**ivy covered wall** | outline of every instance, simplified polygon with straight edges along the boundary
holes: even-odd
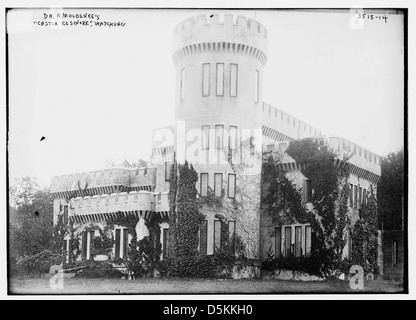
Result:
[[[377,210],[374,196],[359,210],[351,208],[349,200],[350,188],[348,181],[350,175],[345,165],[336,165],[335,160],[338,155],[326,145],[311,139],[304,139],[291,142],[286,152],[297,164],[296,169],[290,171],[284,170],[279,157],[270,157],[265,160],[262,172],[262,200],[261,204],[262,222],[262,235],[261,239],[263,258],[267,260],[265,265],[271,267],[288,267],[297,268],[311,273],[325,276],[331,274],[336,270],[343,270],[354,263],[366,266],[366,270],[376,272],[377,250]],[[275,227],[293,224],[306,224],[312,227],[310,256],[295,259],[294,255],[283,257],[276,259],[275,249]],[[309,179],[312,191],[307,202],[302,197],[303,179]],[[348,237],[352,238],[351,248],[347,248]],[[282,260],[293,260],[288,263]],[[344,162],[349,159],[345,157]]]

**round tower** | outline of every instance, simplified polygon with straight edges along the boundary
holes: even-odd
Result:
[[[233,197],[234,180],[233,171],[228,161],[230,152],[235,154],[243,149],[244,141],[256,138],[261,139],[261,110],[263,103],[262,90],[263,69],[267,59],[267,29],[256,21],[240,16],[212,14],[199,16],[185,20],[177,25],[173,33],[173,60],[176,67],[176,90],[175,109],[176,131],[175,147],[178,159],[181,163],[185,158],[192,163],[200,175],[197,189],[203,197],[208,186],[216,195],[225,197]],[[213,240],[208,226],[208,253],[212,252],[214,244],[210,244]],[[256,173],[260,172],[261,162],[257,164]],[[240,160],[245,161],[244,157],[239,157]]]
[[[203,15],[183,21],[174,29],[173,42],[173,58],[176,68],[176,95],[175,108],[176,120],[190,122],[195,125],[207,123],[208,117],[211,124],[238,124],[245,128],[250,128],[260,125],[257,112],[262,106],[262,83],[263,69],[267,59],[267,31],[261,24],[253,20],[238,16],[235,24],[233,15],[226,15],[222,16],[216,14],[212,15]]]

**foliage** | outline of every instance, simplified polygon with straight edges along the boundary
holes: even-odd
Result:
[[[64,222],[63,215],[57,215],[57,219],[56,223],[53,228],[52,244],[52,248],[53,250],[58,252],[62,250],[65,236],[68,234],[68,226],[64,225]]]
[[[346,228],[349,224],[348,211],[349,186],[346,182],[349,174],[346,166],[334,164],[337,154],[331,150],[329,146],[309,138],[292,141],[285,152],[295,160],[302,174],[311,181],[313,193],[310,205],[303,204],[301,195],[294,182],[289,179],[284,171],[280,169],[279,162],[271,157],[266,160],[263,166],[262,177],[262,212],[271,217],[273,222],[279,225],[298,223],[309,223],[312,229],[311,240],[311,257],[302,259],[291,257],[274,260],[270,259],[266,264],[282,267],[289,266],[291,262],[295,265],[289,269],[298,268],[302,270],[306,270],[310,273],[322,276],[328,275],[342,264],[342,252],[346,242],[344,234]],[[344,163],[349,158],[345,157]]]
[[[280,225],[284,225],[296,223],[303,223],[307,222],[307,215],[302,202],[302,198],[293,181],[289,180],[284,171],[279,168],[279,161],[270,156],[265,161],[262,168],[262,188],[261,209],[262,213],[272,218],[272,222]]]
[[[177,163],[175,162],[172,168],[170,177],[169,192],[169,206],[170,210],[169,215],[169,250],[168,255],[170,258],[170,263],[174,265],[175,261],[177,248],[177,217],[176,210],[177,192],[178,184],[177,167]]]
[[[106,235],[100,235],[99,237],[95,237],[94,240],[92,252],[92,255],[110,255],[114,246],[115,241],[111,236],[111,238]]]
[[[352,235],[352,250],[351,265],[359,265],[363,267],[366,272],[372,272],[377,274],[379,272],[377,263],[378,253],[378,232],[377,202],[374,194],[371,194],[368,201],[368,204],[362,207],[360,211],[360,219],[354,224]]]
[[[32,256],[45,250],[50,250],[52,245],[53,237],[53,199],[51,194],[48,189],[41,189],[37,184],[35,179],[27,177],[22,179],[18,179],[15,185],[10,187],[9,226],[9,242],[10,264],[12,271],[18,259],[23,256]]]
[[[320,276],[323,274],[319,271],[321,270],[322,262],[319,257],[295,257],[291,256],[286,258],[269,259],[263,262],[262,266],[263,270],[273,271],[280,269],[280,270],[284,269],[304,272],[313,275]]]
[[[87,267],[77,272],[75,275],[76,278],[84,278],[91,279],[98,278],[119,279],[123,276],[122,272],[118,270],[113,268],[112,264],[107,262],[96,262],[90,261],[92,262],[88,262]]]
[[[50,266],[55,265],[60,265],[64,259],[63,255],[49,250],[46,250],[30,256],[25,256],[18,259],[16,264],[20,275],[35,276],[40,276],[41,274],[48,273]]]
[[[379,207],[379,211],[381,219],[379,221],[379,229],[388,230],[402,230],[403,226],[403,220],[404,186],[405,181],[404,172],[405,166],[404,157],[404,148],[396,152],[389,153],[388,156],[381,160],[381,176],[378,185],[377,192]]]
[[[106,167],[111,168],[116,167],[135,168],[140,168],[147,167],[148,165],[148,161],[141,159],[129,159],[125,158],[122,162],[118,163],[117,163],[112,159],[107,159],[106,162]]]
[[[231,255],[224,251],[219,252],[211,255],[199,254],[191,256],[185,256],[180,259],[178,259],[176,264],[171,266],[170,274],[173,275],[190,278],[203,278],[212,279],[217,278],[228,279],[232,278],[235,273],[245,267],[257,267],[259,262],[255,259],[250,259],[243,257],[238,257]]]
[[[133,271],[136,277],[142,277],[150,274],[155,268],[159,268],[160,256],[162,250],[160,240],[160,229],[159,224],[162,220],[159,215],[152,215],[150,218],[145,220],[145,224],[149,231],[149,235],[138,241],[135,229],[132,232],[132,239],[129,245],[128,258],[127,263],[129,270]]]
[[[173,180],[171,184],[172,197],[169,201],[172,203],[171,210],[176,210],[171,215],[169,221],[170,225],[171,241],[170,263],[169,274],[181,277],[190,277],[195,275],[195,270],[198,259],[198,235],[200,220],[204,217],[200,214],[196,197],[197,193],[195,185],[198,180],[198,176],[193,166],[186,162],[182,165],[178,164],[178,178],[173,174]]]

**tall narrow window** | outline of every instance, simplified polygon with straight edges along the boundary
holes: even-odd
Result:
[[[202,127],[202,135],[201,139],[202,143],[202,150],[208,150],[209,148],[209,135],[210,127],[209,125],[205,125],[203,126]]]
[[[295,229],[295,256],[297,257],[301,257],[302,255],[302,226],[296,226]]]
[[[358,208],[357,207],[357,201],[358,195],[357,197],[358,189],[358,188],[355,184],[354,186],[354,209]]]
[[[259,101],[259,88],[260,74],[258,70],[256,70],[255,77],[255,102],[258,103]]]
[[[398,264],[398,241],[393,241],[392,246],[392,265],[395,266]]]
[[[95,232],[96,231],[90,231],[89,234],[89,246],[87,255],[87,259],[89,260],[93,260],[93,257],[92,252],[94,248]]]
[[[172,167],[172,163],[168,162],[165,162],[165,181],[170,181],[171,171]]]
[[[228,197],[231,198],[235,198],[236,179],[236,174],[229,174],[228,177]]]
[[[281,257],[281,242],[282,238],[281,231],[282,228],[280,227],[276,227],[275,230],[275,257],[276,259]]]
[[[215,197],[221,197],[222,195],[222,181],[223,175],[220,173],[215,173],[214,178],[214,193]]]
[[[312,200],[312,195],[311,180],[309,179],[305,179],[304,181],[303,190],[303,194],[304,202],[311,202]]]
[[[358,207],[361,208],[362,206],[362,189],[363,188],[359,187],[358,198]]]
[[[217,125],[215,126],[216,134],[216,149],[221,149],[223,148],[224,130],[224,126],[222,125]]]
[[[229,129],[229,149],[231,150],[235,150],[237,147],[237,127],[235,126],[230,126]]]
[[[208,225],[207,220],[202,220],[200,224],[200,252],[203,254],[207,254],[207,238],[208,234],[207,231],[207,227]]]
[[[353,207],[353,185],[351,184],[349,184],[349,193],[350,207]]]
[[[216,92],[217,96],[223,96],[224,94],[224,63],[217,63],[216,67],[217,71],[217,79]]]
[[[305,255],[306,257],[310,257],[311,255],[311,226],[306,226],[305,229]]]
[[[63,224],[66,226],[68,223],[68,205],[64,205],[63,208]]]
[[[168,258],[169,254],[169,228],[164,228],[163,231],[163,249],[162,256],[164,260]]]
[[[88,241],[87,236],[88,238],[88,233],[87,231],[83,231],[82,234],[82,259],[83,261],[87,260],[87,255]]]
[[[128,234],[127,229],[123,229],[122,232],[123,230],[123,259],[127,259],[128,257]]]
[[[363,189],[363,205],[366,205],[367,203],[367,190],[365,189]]]
[[[236,64],[230,64],[230,95],[231,97],[235,97],[237,96],[238,86],[238,65]]]
[[[235,228],[236,222],[234,221],[229,221],[228,224],[228,251],[230,255],[235,255]]]
[[[201,196],[207,196],[208,192],[208,173],[201,173],[201,191],[200,189]]]
[[[202,95],[205,96],[209,96],[210,92],[210,64],[208,63],[204,63],[203,66],[202,86]]]
[[[219,220],[215,220],[214,223],[214,253],[219,252],[221,248],[221,221]]]
[[[180,87],[180,99],[183,100],[184,100],[185,88],[185,69],[183,69],[181,70]]]
[[[67,257],[68,257],[69,250],[67,249],[69,248],[68,244],[68,240],[64,240],[63,242],[62,253],[64,255]]]
[[[72,239],[68,239],[66,242],[66,262],[69,263],[70,263],[71,255],[70,256],[72,244]]]
[[[285,227],[285,257],[290,257],[291,253],[292,233],[292,229],[289,225],[288,227]]]
[[[121,240],[121,229],[116,229],[115,232],[115,258],[121,258],[120,252]]]

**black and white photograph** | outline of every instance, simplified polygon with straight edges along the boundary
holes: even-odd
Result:
[[[413,250],[408,238],[407,38],[408,10],[404,7],[281,8],[92,6],[79,7],[11,6],[5,8],[6,167],[7,257],[4,265],[8,296],[125,295],[193,295],[255,295],[271,297],[292,294],[318,297],[322,295],[402,295],[408,293],[409,251]],[[172,305],[163,314],[181,312]],[[201,312],[225,312],[214,308]]]

